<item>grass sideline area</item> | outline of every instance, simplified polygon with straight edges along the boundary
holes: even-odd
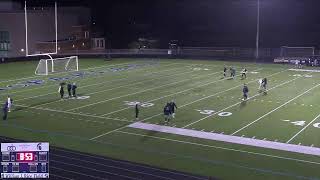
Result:
[[[8,121],[0,121],[0,135],[13,138],[31,141],[48,141],[51,145],[160,167],[223,179],[266,179],[270,180],[313,179],[320,179],[320,156],[256,147],[210,140],[127,127],[136,121],[133,104],[139,102],[141,106],[139,121],[151,124],[163,124],[163,106],[174,98],[178,106],[176,117],[167,126],[255,139],[313,147],[320,147],[320,126],[319,113],[320,89],[319,72],[311,71],[296,71],[289,65],[264,64],[216,61],[165,59],[116,59],[109,61],[98,59],[79,59],[80,71],[42,76],[35,76],[34,71],[38,62],[17,62],[0,65],[0,101],[2,106],[8,94],[14,99],[14,110],[10,112]],[[66,99],[61,101],[58,92],[58,84],[62,81],[77,82],[79,99]],[[223,78],[223,65],[236,68],[236,79]],[[268,91],[266,95],[258,91],[258,79],[268,77]],[[245,82],[249,88],[249,100],[242,102],[242,87]],[[241,80],[240,72],[244,66],[248,69],[247,79]]]

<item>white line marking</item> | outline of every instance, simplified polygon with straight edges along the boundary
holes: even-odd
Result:
[[[293,98],[274,109],[261,116],[255,120],[250,123],[239,129],[230,135],[233,135],[239,132],[248,127],[257,122],[263,118],[283,107],[293,101],[304,95],[310,91],[318,87],[319,85],[320,87],[320,82],[318,85],[314,86],[306,91]]]
[[[229,106],[221,110],[211,114],[205,117],[191,123],[184,126],[185,127],[183,128],[188,127],[203,120],[208,118],[214,115],[224,111],[228,109],[238,105],[242,103],[242,101],[239,101],[239,102]],[[302,77],[298,77],[296,78],[295,78],[291,80],[285,82],[275,86],[267,90],[268,91],[269,91],[283,85],[293,81],[299,78],[300,78]],[[260,93],[257,94],[247,99],[247,101],[251,99],[260,95],[262,94]]]
[[[283,120],[281,121],[289,122],[292,120]]]
[[[303,131],[315,121],[320,117],[320,114],[318,115],[309,123],[298,132],[287,141],[288,144],[290,142]]]
[[[202,100],[205,99],[209,98],[218,94],[220,94],[239,87],[243,85],[242,84],[237,86],[236,86],[232,88],[230,88],[226,90],[213,94],[197,100],[190,102],[179,107],[180,109],[191,104]],[[118,128],[107,132],[94,137],[89,140],[93,140],[103,136],[114,132],[122,129],[126,128],[126,126],[123,126]],[[156,117],[162,114],[163,113],[159,113],[144,119],[138,122],[143,122],[155,117]],[[270,77],[281,73],[286,71],[288,70],[285,70],[275,73],[272,74],[266,77]],[[256,82],[254,81],[259,80],[257,79],[250,82]],[[184,128],[183,126],[182,128]]]
[[[287,157],[273,155],[255,152],[242,150],[230,148],[223,147],[219,146],[203,144],[199,143],[190,142],[186,141],[178,140],[167,138],[158,137],[149,135],[140,134],[136,133],[132,133],[123,131],[117,131],[117,133],[121,133],[126,134],[139,136],[143,137],[147,137],[156,139],[160,139],[162,140],[176,142],[186,144],[194,145],[196,146],[207,147],[216,149],[220,149],[230,151],[243,153],[261,156],[274,158],[277,159],[281,159],[298,162],[307,163],[311,164],[320,165],[320,162],[309,161],[307,160],[298,159]],[[95,140],[95,141],[100,142],[102,141],[99,141]]]

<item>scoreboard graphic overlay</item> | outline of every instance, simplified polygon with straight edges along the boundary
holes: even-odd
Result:
[[[1,178],[49,178],[49,142],[33,142],[31,143],[1,143],[1,170],[0,168],[1,174]]]

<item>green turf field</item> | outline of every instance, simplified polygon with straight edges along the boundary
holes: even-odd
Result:
[[[320,179],[320,156],[217,141],[173,134],[127,127],[136,122],[133,103],[140,102],[140,108],[139,122],[163,126],[163,106],[174,98],[178,106],[176,117],[167,126],[221,134],[285,144],[313,147],[317,152],[320,145],[320,104],[320,73],[312,71],[292,71],[290,65],[283,65],[194,60],[115,59],[109,62],[97,59],[79,59],[81,73],[75,78],[75,73],[63,73],[46,76],[35,76],[34,71],[38,62],[24,62],[4,64],[0,65],[0,95],[1,106],[9,93],[14,100],[14,110],[9,115],[9,121],[0,121],[0,135],[32,141],[48,141],[52,145],[151,165],[225,179],[279,179],[283,180],[296,179]],[[79,99],[66,99],[61,101],[58,92],[59,81],[68,81],[66,77],[77,83]],[[222,78],[223,65],[236,67],[236,79]],[[258,91],[258,80],[263,77],[268,77],[268,91],[266,95]],[[245,102],[241,101],[243,83],[247,83],[249,90],[249,99]],[[243,66],[249,70],[246,80],[241,80],[240,73]],[[31,80],[44,80],[41,85],[33,85]],[[58,81],[48,80],[55,77]],[[21,87],[28,82],[29,86]],[[11,88],[7,89],[8,84]]]

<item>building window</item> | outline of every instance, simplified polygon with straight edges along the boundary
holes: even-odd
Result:
[[[84,37],[87,38],[89,38],[89,31],[85,31],[84,33]]]
[[[100,47],[99,40],[96,40],[96,47]]]
[[[100,40],[100,47],[102,47],[103,49],[104,45],[104,41],[102,40]]]
[[[0,51],[8,51],[10,47],[10,43],[9,32],[7,31],[0,31]]]

